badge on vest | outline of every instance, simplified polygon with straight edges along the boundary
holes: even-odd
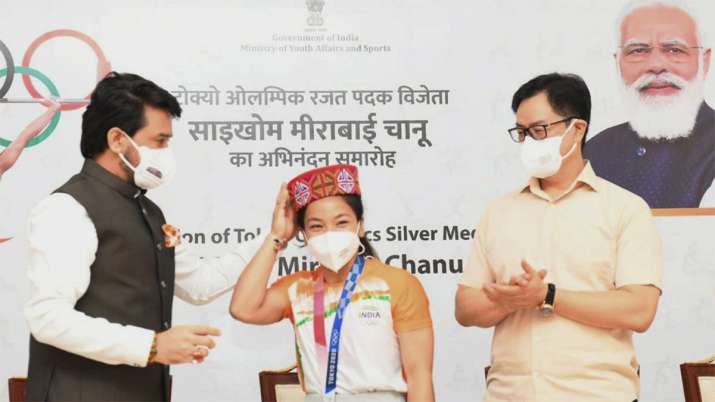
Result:
[[[175,247],[181,244],[181,239],[180,232],[177,228],[170,224],[165,224],[161,226],[165,236],[164,247],[169,248]]]

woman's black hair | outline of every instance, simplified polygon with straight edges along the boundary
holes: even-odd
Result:
[[[343,199],[354,212],[359,222],[363,220],[364,212],[364,208],[361,197],[362,196],[352,194],[348,195],[340,195]],[[379,259],[378,255],[365,236],[360,236],[360,242],[365,250],[363,254],[365,256],[370,256],[376,259]],[[305,217],[307,206],[304,206],[297,211],[297,223],[301,229],[305,230]]]

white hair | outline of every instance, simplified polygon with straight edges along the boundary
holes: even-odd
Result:
[[[650,73],[644,74],[635,81],[629,85],[621,81],[625,97],[625,106],[629,113],[629,124],[639,137],[651,140],[663,140],[667,141],[689,136],[694,127],[699,109],[704,97],[704,52],[706,40],[696,13],[681,0],[635,0],[624,7],[619,18],[616,33],[616,40],[617,46],[621,47],[621,33],[625,19],[639,9],[656,6],[663,6],[676,8],[686,13],[694,21],[697,46],[702,47],[698,53],[698,70],[696,76],[691,82],[672,73],[667,72],[656,75]],[[681,89],[678,94],[671,96],[642,96],[640,89],[657,78],[670,83]],[[618,73],[622,77],[620,63],[616,62]],[[683,40],[679,38],[673,40]]]
[[[698,70],[694,81],[688,81],[681,77],[669,72],[658,74],[644,74],[629,86],[623,82],[622,88],[625,101],[625,107],[628,112],[630,127],[642,138],[655,141],[667,141],[690,136],[694,128],[699,110],[704,98],[704,85],[703,54],[702,51],[699,56]],[[639,90],[657,78],[669,82],[681,89],[678,94],[670,96],[642,96]]]
[[[657,6],[663,6],[676,8],[684,12],[694,21],[695,25],[697,45],[707,49],[707,41],[699,19],[698,14],[689,4],[682,0],[633,0],[622,9],[617,21],[615,32],[615,39],[616,47],[620,47],[623,24],[626,18],[639,9]]]
[[[668,141],[690,136],[695,126],[698,113],[703,101],[704,93],[704,83],[701,72],[698,72],[700,77],[691,82],[683,79],[672,73],[664,73],[657,76],[652,74],[646,74],[629,87],[624,86],[625,106],[629,116],[628,124],[639,137],[653,141]],[[670,82],[678,86],[680,90],[678,94],[670,96],[641,96],[638,89],[656,78]]]

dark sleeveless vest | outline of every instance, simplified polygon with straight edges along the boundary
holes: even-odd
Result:
[[[156,331],[162,331],[170,327],[174,286],[174,249],[163,247],[164,236],[161,227],[165,220],[160,208],[144,196],[144,192],[107,171],[92,160],[86,160],[81,171],[55,192],[69,194],[85,208],[96,229],[98,244],[95,261],[91,266],[91,278],[87,292],[76,302],[75,309],[89,316],[104,318],[113,323],[136,326]],[[169,397],[169,370],[167,366],[153,365],[143,368],[124,365],[108,365],[73,354],[39,342],[30,336],[27,402],[102,401],[166,401]],[[66,243],[67,247],[72,247],[72,238],[56,240]]]

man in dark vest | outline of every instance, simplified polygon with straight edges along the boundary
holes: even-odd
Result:
[[[628,122],[606,129],[589,140],[583,151],[598,175],[641,196],[653,208],[682,208],[713,207],[715,171],[715,112],[704,100],[705,78],[710,67],[711,49],[704,47],[699,28],[693,15],[679,5],[652,1],[628,5],[618,26],[619,47],[615,55],[618,69],[623,83]]]
[[[80,172],[36,206],[31,215],[29,224],[31,297],[25,308],[25,315],[31,330],[27,401],[165,401],[170,398],[169,364],[202,362],[214,344],[213,336],[219,336],[218,329],[205,326],[172,326],[172,300],[174,295],[194,304],[203,304],[230,290],[259,243],[245,244],[223,257],[209,261],[190,256],[185,245],[177,244],[176,230],[167,224],[160,208],[146,197],[145,192],[168,181],[175,169],[169,142],[172,136],[172,119],[181,115],[181,109],[174,95],[138,75],[111,73],[98,84],[83,115],[81,149],[85,162]]]

